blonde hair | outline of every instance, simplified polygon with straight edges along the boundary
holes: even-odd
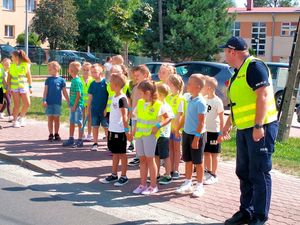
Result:
[[[125,75],[118,73],[113,73],[112,75],[111,73],[110,82],[116,84],[118,87],[123,88],[125,85],[127,80]]]
[[[151,95],[152,101],[152,105],[158,98],[158,94],[156,86],[154,82],[154,81],[147,80],[143,80],[138,86],[137,88],[143,92],[146,93],[144,92],[149,92]]]
[[[80,72],[81,68],[81,65],[78,61],[74,61],[70,63],[69,66],[73,71],[74,72],[78,74]]]
[[[56,61],[52,61],[48,63],[48,67],[51,67],[56,69],[56,71],[60,71],[61,67],[59,63]]]
[[[82,68],[87,67],[91,67],[93,65],[89,62],[84,62],[84,65],[83,63]]]
[[[139,72],[146,76],[148,80],[150,77],[151,79],[151,74],[147,66],[145,65],[139,65],[137,66],[136,66],[131,69],[131,73],[138,72]]]
[[[8,62],[11,63],[11,59],[7,58],[3,58],[2,61],[2,63]]]
[[[170,64],[168,63],[163,63],[160,68],[164,68],[168,71],[168,75],[175,74],[176,74],[176,68]]]
[[[112,57],[112,63],[115,65],[120,65],[124,64],[124,60],[122,56],[120,55],[116,55]]]
[[[200,90],[204,87],[205,83],[205,76],[203,74],[197,73],[199,74],[192,74],[189,79],[193,79],[198,86],[199,86]]]
[[[168,81],[180,92],[178,93],[182,93],[184,88],[184,83],[180,75],[176,74],[171,74],[168,79]]]
[[[99,69],[99,71],[103,72],[103,68],[101,64],[97,63],[91,65],[91,69],[97,69],[95,70]]]
[[[170,90],[169,86],[163,83],[159,83],[155,86],[157,87],[158,94],[164,98],[169,95]]]
[[[207,86],[213,89],[214,90],[217,88],[218,84],[217,80],[213,77],[206,76],[205,82],[205,86]]]

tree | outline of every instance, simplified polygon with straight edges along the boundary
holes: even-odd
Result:
[[[118,1],[111,7],[109,15],[110,15],[110,20],[113,30],[117,34],[124,44],[124,59],[127,64],[128,60],[128,47],[129,43],[134,41],[138,41],[139,36],[144,33],[146,29],[147,29],[152,18],[153,9],[149,4],[140,2],[140,0],[123,1],[122,0]]]
[[[113,0],[75,0],[75,3],[78,9],[77,14],[77,18],[79,22],[79,34],[77,42],[77,47],[82,50],[86,50],[88,45],[92,51],[97,51],[110,53],[112,52],[116,53],[120,53],[122,48],[122,44],[118,37],[114,33],[108,18],[109,10],[113,5],[115,1]]]
[[[41,0],[35,13],[36,13],[32,21],[32,29],[39,35],[42,42],[48,41],[50,45],[50,49],[65,48],[71,48],[76,40],[76,38],[78,35],[78,22],[76,16],[77,9],[76,8],[73,0]]]
[[[29,31],[28,40],[28,44],[31,45],[40,46],[41,42],[39,39],[39,37],[36,33],[30,32]],[[25,45],[25,35],[26,34],[22,33],[18,35],[16,41],[19,45]]]
[[[298,5],[298,0],[254,0],[254,7],[290,7]]]
[[[224,42],[230,35],[230,30],[232,26],[233,19],[228,16],[227,8],[233,4],[231,0],[218,1],[212,0],[169,0],[167,1],[163,1],[163,40],[163,54],[162,58],[169,59],[173,61],[192,60],[211,60],[214,54],[219,52],[218,46]],[[150,27],[143,36],[144,52],[149,53],[156,58],[160,58],[159,53],[159,36],[158,29],[157,14],[155,14],[154,19],[151,24]],[[152,0],[148,0],[148,2],[157,6],[157,1]]]

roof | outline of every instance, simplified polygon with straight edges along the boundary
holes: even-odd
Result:
[[[247,8],[238,8],[232,7],[228,9],[228,13],[236,13],[240,14],[245,13],[243,14],[261,13],[277,13],[275,14],[284,13],[299,13],[300,15],[300,8],[298,7],[255,7],[248,11]]]

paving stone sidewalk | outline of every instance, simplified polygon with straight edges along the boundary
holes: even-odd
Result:
[[[101,149],[97,152],[91,152],[90,150],[92,143],[85,143],[84,147],[79,149],[67,148],[63,148],[60,143],[47,141],[48,134],[46,122],[29,120],[27,126],[23,128],[12,128],[11,124],[2,120],[0,123],[5,128],[0,131],[0,154],[2,158],[7,156],[23,160],[34,168],[39,168],[52,173],[65,179],[72,183],[89,184],[99,185],[99,190],[105,188],[115,191],[124,196],[131,197],[132,190],[139,184],[139,172],[138,167],[129,167],[128,175],[130,182],[122,188],[117,188],[110,185],[104,186],[98,180],[109,174],[111,169],[111,157],[107,151],[105,141],[100,142]],[[216,185],[205,186],[205,194],[200,198],[192,198],[188,195],[183,196],[174,194],[175,189],[182,183],[183,177],[179,180],[165,186],[159,185],[159,193],[147,198],[148,203],[159,203],[162,209],[189,215],[195,217],[198,215],[220,222],[213,224],[220,224],[238,210],[239,202],[239,183],[234,171],[235,167],[234,162],[220,162],[219,169],[219,181]],[[300,179],[292,176],[283,174],[277,171],[272,171],[273,181],[273,196],[271,205],[270,218],[268,224],[275,225],[279,224],[296,225],[300,225]],[[68,128],[65,126],[61,126],[61,137],[65,139],[68,137]],[[129,160],[134,157],[134,153],[129,153]],[[181,163],[181,171],[184,172],[184,165]],[[134,201],[125,203],[134,206]]]

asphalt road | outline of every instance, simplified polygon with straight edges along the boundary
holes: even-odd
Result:
[[[0,178],[0,225],[35,225],[39,224],[48,225],[91,225],[102,224],[100,225],[117,224],[121,225],[130,224],[135,224],[133,223],[127,222],[116,217],[92,209],[88,207],[77,206],[71,202],[55,196],[40,191],[34,190],[34,186],[24,186],[16,182],[8,181],[13,177],[7,173],[8,179],[5,179],[5,170],[0,170],[1,175]],[[27,178],[21,173],[17,173],[15,179],[21,182]],[[9,165],[10,169],[14,168],[17,166]],[[3,163],[0,167],[4,167]],[[23,169],[17,169],[18,170],[25,170]]]

